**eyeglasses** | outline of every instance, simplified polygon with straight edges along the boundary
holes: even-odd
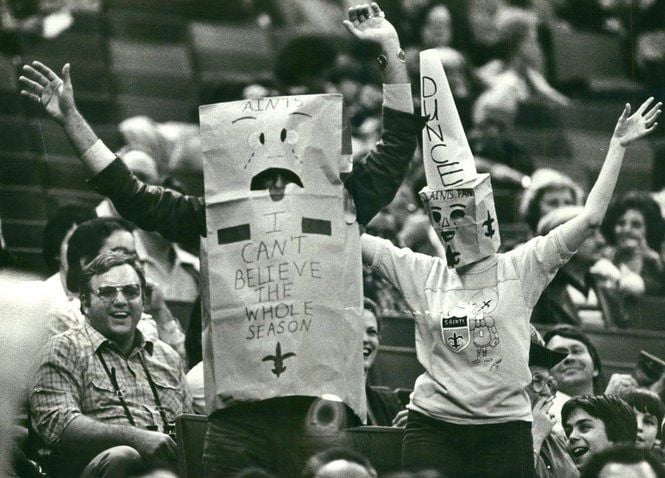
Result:
[[[558,384],[556,380],[552,377],[547,378],[543,376],[537,374],[532,377],[531,387],[535,393],[542,393],[547,387],[549,395],[554,395],[558,389]]]
[[[119,286],[101,286],[95,291],[91,292],[105,302],[113,302],[118,297],[118,293],[122,293],[126,300],[136,300],[141,294],[141,286],[138,284],[127,284]]]

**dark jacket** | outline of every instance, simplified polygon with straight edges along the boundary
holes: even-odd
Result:
[[[188,248],[197,249],[200,237],[207,235],[204,198],[185,195],[162,187],[146,185],[133,176],[121,160],[117,159],[90,180],[91,185],[102,195],[109,197],[122,217],[133,222],[141,229],[158,232],[168,239],[179,243]],[[370,151],[364,159],[355,163],[352,171],[343,181],[354,200],[359,224],[364,226],[384,207],[391,202],[404,177],[415,150],[418,136],[424,124],[424,119],[388,108],[383,108],[383,127],[381,139],[374,150]]]

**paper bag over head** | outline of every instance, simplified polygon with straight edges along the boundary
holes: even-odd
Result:
[[[438,52],[433,49],[420,52],[421,90],[421,101],[422,113],[428,120],[422,132],[423,159],[427,185],[420,193],[433,225],[446,249],[446,258],[449,267],[459,267],[475,262],[496,252],[500,245],[500,240],[492,190],[489,175],[477,173],[475,161],[466,137]]]
[[[201,254],[205,280],[202,286],[203,308],[204,364],[207,410],[216,410],[236,403],[288,396],[314,396],[333,395],[344,401],[361,417],[365,415],[364,380],[362,349],[362,323],[355,314],[362,309],[362,276],[358,223],[346,220],[344,187],[339,177],[342,154],[342,100],[340,95],[308,95],[248,100],[200,107],[200,117],[204,171],[207,234]],[[279,177],[288,183],[280,194],[274,194],[272,181]]]

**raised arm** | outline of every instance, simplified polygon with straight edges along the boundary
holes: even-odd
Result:
[[[391,201],[404,178],[416,146],[418,135],[424,123],[412,115],[414,109],[409,79],[397,32],[376,3],[370,5],[359,6],[348,9],[349,19],[344,22],[348,30],[361,41],[373,41],[379,44],[381,50],[379,66],[382,76],[384,97],[383,106],[381,139],[374,148],[363,160],[356,163],[350,177],[346,180],[345,185],[352,195],[356,206],[358,223],[366,225],[377,213]]]
[[[625,108],[617,123],[611,139],[606,157],[597,179],[590,192],[584,207],[584,213],[561,225],[563,241],[569,250],[577,250],[586,239],[599,227],[602,222],[614,191],[627,146],[652,132],[658,124],[656,120],[661,112],[662,103],[651,106],[655,98],[648,98],[632,116],[630,104],[626,104]]]
[[[31,65],[25,65],[19,80],[22,87],[21,94],[41,105],[51,118],[62,126],[75,151],[80,158],[98,141],[98,137],[76,107],[71,77],[71,67],[69,63],[65,64],[62,70],[62,79],[47,66],[38,61],[33,61]],[[85,158],[84,162],[92,175],[97,174],[113,161],[114,157],[93,156]]]
[[[202,198],[185,195],[162,187],[146,185],[137,179],[98,138],[90,126],[76,107],[69,63],[64,66],[62,72],[62,80],[52,69],[35,60],[31,65],[24,65],[23,74],[19,79],[22,86],[21,94],[41,105],[51,118],[61,125],[80,159],[92,176],[91,184],[99,193],[110,198],[118,212],[125,218],[145,230],[158,232],[168,239],[190,247],[198,248],[200,236],[206,234],[205,215],[205,206]]]

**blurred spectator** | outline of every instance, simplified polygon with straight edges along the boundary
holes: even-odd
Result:
[[[381,315],[388,313],[394,313],[411,315],[411,309],[398,289],[375,270],[368,266],[363,265],[363,276],[364,286],[363,288],[365,296],[374,301],[377,305],[377,309]]]
[[[539,478],[572,478],[578,476],[576,468],[567,452],[564,438],[559,433],[552,431],[555,424],[555,416],[550,411],[557,388],[556,380],[550,375],[550,369],[565,358],[566,354],[548,349],[542,343],[542,339],[532,326],[530,350],[529,355],[529,367],[532,377],[532,382],[525,388],[531,403],[533,416],[532,429],[536,475]]]
[[[522,220],[528,225],[532,232],[536,232],[539,220],[547,213],[559,207],[575,205],[579,206],[583,205],[584,194],[581,188],[570,178],[561,172],[551,169],[543,168],[535,171],[531,178],[530,186],[524,193],[520,202],[519,213]]]
[[[665,413],[665,406],[657,394],[649,390],[637,388],[620,395],[632,407],[637,419],[637,434],[636,445],[639,447],[649,449],[659,448],[662,432],[661,427]]]
[[[331,448],[315,454],[308,459],[304,467],[302,474],[303,478],[339,478],[343,477],[354,478],[372,478],[377,476],[376,470],[368,459],[357,452],[346,448]]]
[[[597,276],[589,272],[591,267],[601,258],[605,241],[599,230],[597,231],[579,247],[577,252],[566,265],[561,268],[542,294],[532,313],[532,322],[542,324],[567,324],[604,327],[609,315],[607,308],[607,299],[604,295],[605,291],[600,289]],[[549,212],[540,220],[536,231],[538,235],[545,235],[554,228],[581,213],[583,208],[579,206],[565,206]]]
[[[197,172],[202,172],[202,160],[198,125],[178,122],[171,122],[159,123],[146,116],[136,116],[123,120],[118,126],[118,130],[121,134],[127,146],[127,150],[141,150],[154,159],[160,177],[182,170]]]
[[[476,73],[486,86],[514,96],[518,104],[530,99],[536,99],[557,105],[565,106],[569,104],[569,100],[549,84],[541,72],[543,71],[544,56],[538,41],[538,18],[533,14],[522,9],[512,8],[503,10],[497,19],[498,36],[496,46],[497,58],[477,69]]]
[[[415,252],[427,254],[431,256],[445,258],[445,250],[434,229],[431,225],[429,218],[426,213],[419,208],[415,213],[409,216],[404,223],[402,230],[398,233],[399,243]]]
[[[477,67],[485,64],[489,61],[497,58],[497,44],[499,39],[498,24],[498,18],[500,12],[504,6],[503,0],[469,0],[467,10],[467,20],[470,32],[470,36],[465,51],[472,64]]]
[[[150,281],[159,285],[166,299],[170,301],[192,302],[199,296],[199,259],[173,242],[166,240],[158,233],[135,228],[133,232],[135,237],[136,251],[144,266],[146,275]],[[156,161],[148,153],[126,147],[120,150],[117,154],[137,178],[146,184],[155,185],[160,183],[160,173]],[[97,215],[101,217],[120,217],[109,199],[104,199],[96,208]]]
[[[627,478],[631,477],[648,478],[665,478],[665,467],[656,455],[647,450],[628,444],[622,444],[609,447],[591,456],[589,460],[582,470],[581,478]]]
[[[614,246],[613,265],[619,269],[620,273],[615,279],[614,285],[616,289],[631,296],[648,295],[661,295],[665,293],[665,271],[658,253],[665,233],[665,225],[658,206],[648,194],[643,192],[630,192],[617,197],[610,205],[602,226],[602,230],[610,245]],[[643,285],[639,284],[638,277],[643,281]]]
[[[58,209],[53,217],[49,219],[43,232],[42,254],[47,267],[47,271],[50,276],[43,283],[42,291],[50,298],[52,308],[57,303],[72,297],[66,286],[67,262],[67,255],[68,241],[76,226],[95,217],[94,209],[82,205],[70,204]]]
[[[534,171],[533,160],[524,147],[519,143],[514,134],[514,124],[518,106],[515,98],[497,88],[491,88],[479,96],[473,107],[473,127],[469,134],[469,144],[474,155],[479,172],[490,172],[494,186],[521,189],[531,183],[529,177]]]
[[[399,411],[404,409],[397,394],[386,386],[373,386],[366,382],[365,388],[367,401],[368,414],[367,425],[388,426],[393,425]],[[364,368],[367,381],[370,370],[376,359],[379,350],[381,329],[382,322],[378,313],[376,303],[365,297],[364,302],[364,308],[361,313],[364,325],[363,348]]]
[[[589,460],[591,456],[615,444],[625,443],[634,445],[637,434],[636,420],[631,408],[624,400],[614,395],[582,395],[573,398],[564,405],[561,413],[565,432],[568,439],[568,450],[578,469],[582,468]]]
[[[133,234],[133,225],[122,219],[114,218],[97,218],[85,222],[77,227],[70,238],[67,254],[68,269],[66,280],[67,289],[73,293],[80,294],[79,283],[83,267],[101,253],[111,251],[120,251],[130,254],[137,254]],[[155,284],[147,284],[145,309],[152,315],[144,315],[137,327],[145,337],[151,339],[158,338],[170,345],[183,357],[185,356],[184,345],[185,338],[178,322],[174,319],[164,301],[164,296]],[[82,325],[85,320],[82,314],[79,298],[57,305],[48,315],[47,326],[51,336]]]

